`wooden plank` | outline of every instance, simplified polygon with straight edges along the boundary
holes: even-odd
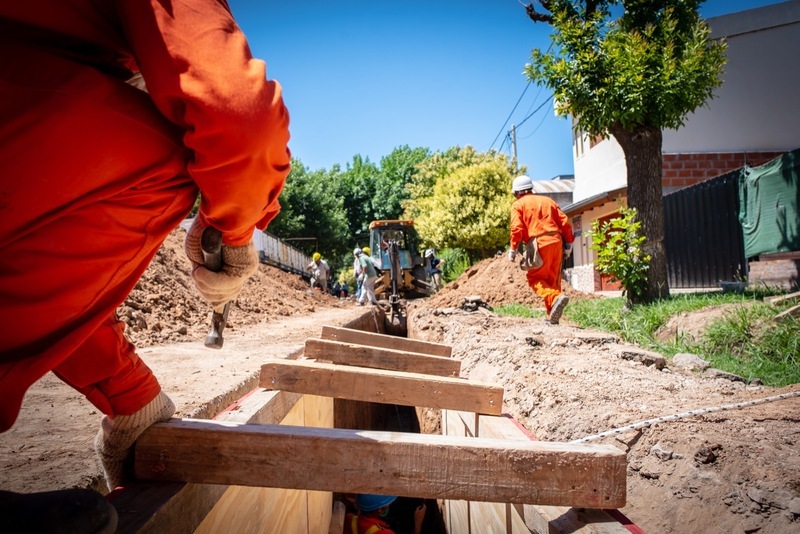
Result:
[[[776,315],[774,318],[776,320],[792,315],[800,315],[800,303]]]
[[[487,531],[510,534],[525,533],[565,534],[569,533],[596,534],[630,534],[626,527],[605,511],[562,506],[506,504],[456,501],[446,500],[445,505],[448,512],[448,525],[459,528],[449,532],[461,532],[471,534],[481,534]],[[515,423],[513,419],[505,415],[499,417],[444,410],[442,414],[444,432],[448,435],[471,436],[477,431],[479,437],[517,441],[530,441],[528,434]],[[483,528],[479,525],[493,525],[494,529]]]
[[[767,297],[763,300],[766,302],[773,305],[789,300],[800,297],[800,291],[794,292],[789,294]]]
[[[447,408],[494,415],[501,414],[503,391],[502,387],[455,378],[353,367],[339,366],[325,363],[304,361],[271,360],[262,365],[260,381],[262,387],[287,391],[320,395],[343,399],[434,408]]]
[[[497,440],[403,433],[297,427],[281,425],[251,425],[200,420],[174,419],[151,427],[139,438],[135,451],[135,473],[139,478],[151,480],[311,489],[347,493],[374,493],[429,498],[541,504],[590,508],[623,507],[626,499],[626,454],[613,446]]]
[[[125,486],[123,490],[114,493],[110,497],[119,515],[118,533],[122,534],[151,532],[161,534],[181,533],[193,531],[199,526],[228,489],[227,485],[214,485],[177,483],[161,484],[135,482]],[[289,392],[264,390],[259,388],[251,392],[229,409],[217,416],[220,420],[263,424],[272,423],[280,423],[303,395]]]
[[[338,364],[405,372],[411,372],[441,376],[459,376],[462,361],[456,359],[419,353],[354,344],[350,343],[318,339],[306,339],[304,354],[306,358],[318,360],[326,360]]]
[[[448,345],[437,343],[392,336],[333,326],[323,326],[321,339],[392,349],[444,357],[452,357],[452,347]]]
[[[308,492],[298,489],[266,488],[231,485],[198,527],[194,534],[212,534],[220,532],[233,532],[244,534],[258,534],[264,531],[264,525],[269,525],[276,532],[308,532]],[[305,405],[306,398],[304,395],[291,409],[282,420],[282,424],[300,426],[304,425]]]
[[[603,510],[595,509],[587,509],[572,507],[536,505],[524,505],[524,511],[525,523],[531,532],[554,534],[631,534],[630,530]]]
[[[333,510],[333,494],[328,491],[312,491],[307,492],[307,515],[308,533],[321,533],[329,529]],[[334,428],[334,402],[332,398],[312,395],[304,395],[304,411],[303,426],[319,428]],[[292,527],[285,530],[276,530],[276,532],[291,532]],[[284,420],[283,424],[287,424]]]
[[[588,534],[630,534],[625,526],[602,510],[578,510],[573,508],[561,506],[540,506],[529,504],[522,507],[522,510],[507,510],[511,517],[514,527],[510,532],[520,532],[520,522],[533,532],[543,532],[551,534],[563,534],[577,532]],[[478,424],[480,437],[513,440],[526,440],[530,439],[516,424],[511,418],[506,416],[499,417],[480,415]]]
[[[259,388],[248,394],[229,408],[218,415],[214,419],[219,421],[238,422],[254,424],[276,424],[282,422],[290,413],[304,395],[288,392],[263,389]]]
[[[344,503],[338,500],[333,503],[333,507],[330,525],[329,524],[328,534],[342,534],[344,531],[344,525],[346,513],[346,507]]]

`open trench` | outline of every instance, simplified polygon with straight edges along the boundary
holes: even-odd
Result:
[[[421,426],[416,407],[338,399],[334,399],[334,426],[338,428],[360,430],[421,433]],[[424,503],[426,507],[426,513],[421,532],[433,534],[445,534],[447,530],[439,503],[435,498],[422,499],[399,496],[392,505],[386,520],[398,534],[414,532],[413,516],[415,508]],[[405,317],[393,317],[384,313],[368,313],[356,324],[347,327],[383,334],[406,338],[408,331]],[[333,500],[344,502],[348,512],[355,512],[352,502],[354,496],[334,492]]]

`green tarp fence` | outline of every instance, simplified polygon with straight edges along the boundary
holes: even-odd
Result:
[[[751,258],[763,254],[796,251],[800,250],[800,148],[758,167],[746,167],[742,169],[739,179],[739,200],[740,204],[739,219],[743,232],[745,257]]]

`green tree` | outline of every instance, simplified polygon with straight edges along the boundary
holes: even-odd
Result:
[[[712,96],[712,91],[721,85],[720,76],[725,60],[725,43],[709,41],[710,29],[700,18],[698,10],[703,0],[538,0],[547,13],[537,12],[532,2],[525,7],[532,21],[550,23],[555,31],[551,37],[554,45],[547,51],[533,50],[531,63],[525,67],[526,77],[553,89],[558,113],[572,115],[579,128],[591,135],[613,135],[621,146],[626,158],[629,206],[636,209],[646,238],[644,250],[651,258],[646,287],[635,299],[634,304],[652,301],[669,295],[666,255],[663,245],[664,231],[661,182],[662,172],[662,129],[679,129],[688,114],[706,103]],[[622,14],[614,20],[611,7],[622,6]]]
[[[406,186],[408,198],[403,204],[404,210],[404,217],[416,220],[424,213],[428,206],[421,205],[434,195],[434,188],[437,182],[448,179],[448,177],[461,168],[478,165],[486,161],[494,161],[498,158],[503,158],[510,174],[513,174],[513,166],[504,155],[499,155],[493,151],[485,153],[479,153],[472,146],[460,147],[456,146],[450,148],[443,152],[438,151],[417,165],[416,172]],[[523,174],[527,172],[526,168],[522,167],[517,174]]]
[[[355,155],[351,164],[347,164],[345,171],[341,171],[336,165],[331,173],[331,182],[337,194],[343,201],[348,229],[349,246],[362,241],[366,244],[368,237],[368,225],[375,217],[373,206],[373,199],[375,195],[375,186],[379,172],[376,165],[360,155]]]
[[[395,149],[389,155],[382,158],[380,162],[380,167],[375,184],[375,194],[372,200],[373,212],[375,219],[397,219],[402,215],[403,209],[402,205],[410,197],[406,185],[411,182],[417,171],[417,166],[430,156],[430,150],[426,148],[416,148],[412,149],[406,145]]]
[[[451,171],[436,179],[429,196],[410,200],[408,204],[415,214],[415,225],[423,241],[440,248],[464,248],[474,257],[482,257],[502,246],[508,239],[509,208],[513,200],[510,190],[510,185],[513,178],[511,167],[506,156],[492,153],[479,155],[470,148],[466,148],[462,160],[465,164],[458,166],[452,165],[452,161],[444,165]]]
[[[330,173],[323,170],[311,171],[295,158],[292,163],[292,168],[280,197],[281,211],[268,228],[270,232],[283,239],[289,239],[288,243],[308,254],[317,250],[336,268],[340,267],[338,260],[350,246],[346,214],[341,197],[336,194],[336,189],[332,186]],[[293,238],[312,238],[314,239],[293,240]]]

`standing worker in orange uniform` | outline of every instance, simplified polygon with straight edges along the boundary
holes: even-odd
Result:
[[[518,246],[522,243],[526,245],[526,254],[530,257],[533,253],[535,240],[541,260],[541,267],[527,269],[526,276],[528,284],[544,301],[546,312],[545,323],[558,324],[561,316],[569,300],[568,296],[561,293],[561,271],[562,261],[569,257],[574,238],[568,218],[555,201],[547,197],[533,194],[533,185],[529,177],[522,175],[513,180],[512,191],[516,199],[511,208],[509,261],[515,261]]]
[[[30,0],[0,4],[0,206],[0,325],[0,432],[9,429],[16,421],[25,391],[49,370],[79,391],[105,415],[95,444],[111,489],[123,479],[123,464],[135,439],[152,423],[172,417],[175,407],[125,336],[115,311],[130,292],[169,233],[186,217],[201,192],[200,212],[187,236],[185,249],[194,267],[192,274],[199,292],[213,305],[233,299],[259,264],[251,243],[254,228],[264,228],[279,212],[278,198],[290,168],[288,117],[279,83],[267,80],[265,62],[253,58],[225,0],[123,0],[112,2],[85,0]],[[204,268],[199,236],[207,225],[222,231],[222,270],[214,273]],[[128,82],[140,75],[147,90]]]

